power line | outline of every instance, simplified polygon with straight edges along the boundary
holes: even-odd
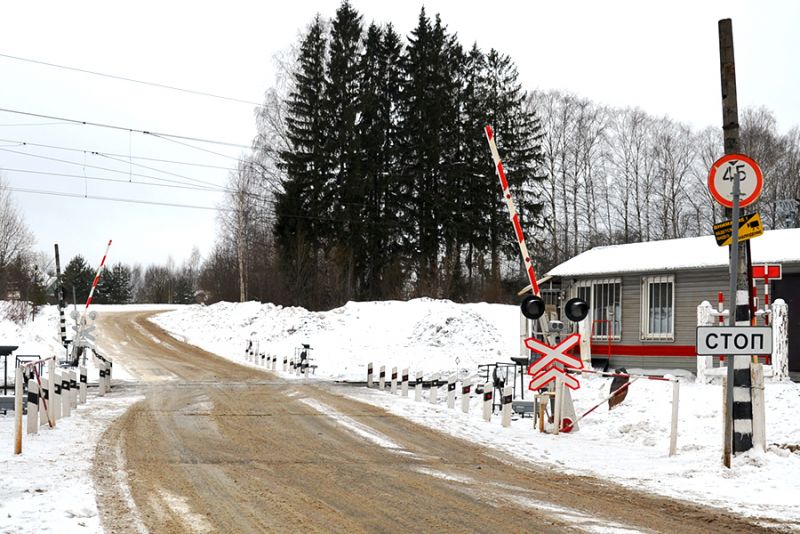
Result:
[[[183,88],[155,82],[150,82],[118,75],[111,74],[58,64],[0,53],[0,57],[62,69],[103,77],[140,84],[192,94],[252,105],[263,108],[263,104],[242,99],[196,90]]]
[[[205,206],[150,201],[112,197],[89,195],[77,193],[72,193],[11,187],[5,187],[10,191],[63,197],[78,198],[83,198],[93,200],[108,201],[161,206],[194,209],[199,209],[215,211],[236,211],[230,208]]]
[[[224,190],[212,190],[208,188],[185,185],[166,184],[147,182],[143,182],[131,180],[124,180],[91,176],[55,172],[24,169],[6,168],[2,168],[4,172],[32,174],[50,176],[56,176],[107,182],[125,184],[144,185],[149,186],[170,188],[211,192],[224,192]]]
[[[4,139],[0,139],[1,142],[17,143],[9,146],[20,146],[20,145],[53,149],[77,152],[99,154],[118,157],[136,159],[197,167],[217,169],[231,171],[237,170],[231,167],[173,160],[156,158],[126,154],[99,151],[87,149],[83,149],[53,145],[42,144],[24,141]],[[62,123],[50,123],[53,124],[64,124]]]
[[[251,146],[223,141],[200,138],[196,137],[164,133],[119,126],[67,118],[55,116],[22,111],[5,108],[0,108],[0,112],[3,112],[46,119],[62,121],[68,123],[99,127],[153,136],[162,138],[182,139],[191,141],[235,147],[247,149],[251,149]]]
[[[122,174],[161,181],[169,183],[173,183],[186,185],[186,183],[150,175],[146,175],[138,173],[131,173],[127,171],[94,165],[81,163],[57,158],[13,150],[6,148],[0,148],[0,151],[12,153],[30,157],[63,163],[71,165]],[[214,188],[224,190],[226,189],[215,184],[211,184],[207,182],[202,182],[210,185]],[[180,176],[190,181],[197,181],[199,180]]]

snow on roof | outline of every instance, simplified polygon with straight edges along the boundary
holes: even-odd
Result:
[[[721,268],[728,265],[728,247],[717,246],[714,236],[697,237],[598,247],[585,252],[555,267],[546,274],[561,277],[594,275],[630,272],[674,271],[684,269],[709,268]],[[770,230],[760,236],[751,240],[752,263],[779,263],[800,262],[800,229]]]

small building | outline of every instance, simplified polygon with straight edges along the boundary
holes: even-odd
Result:
[[[655,369],[684,369],[696,372],[695,340],[697,321],[697,306],[704,300],[717,307],[719,292],[729,299],[729,247],[719,247],[713,236],[699,237],[599,247],[587,251],[555,267],[543,277],[560,288],[561,300],[579,296],[590,304],[591,350],[593,359],[607,359],[611,367]],[[750,240],[751,264],[782,264],[782,279],[770,281],[769,295],[772,302],[779,297],[788,303],[789,337],[789,370],[794,378],[800,377],[800,229],[772,230]],[[763,307],[764,280],[755,280],[759,307]]]

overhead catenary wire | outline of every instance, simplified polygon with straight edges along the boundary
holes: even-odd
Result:
[[[145,130],[128,127],[75,119],[5,108],[0,108],[0,112],[60,121],[76,124],[117,130],[136,133],[163,138],[178,139],[247,149],[251,149],[251,146],[242,144],[183,135]]]
[[[181,184],[187,185],[186,182],[181,182],[165,178],[137,173],[131,173],[128,171],[93,165],[66,160],[59,158],[55,158],[38,154],[34,154],[13,150],[6,148],[0,148],[0,151],[7,152],[30,157],[72,165],[99,170],[121,174],[136,176],[142,178],[147,178],[170,183]],[[228,191],[228,189],[218,185],[207,182],[200,181],[206,186],[215,188],[224,191]],[[192,182],[196,182],[199,180],[180,176]]]
[[[239,98],[233,97],[197,90],[179,87],[161,83],[141,80],[124,76],[106,73],[49,62],[0,53],[0,56],[8,59],[35,64],[97,76],[150,86],[202,96],[240,103],[263,107],[260,103]]]

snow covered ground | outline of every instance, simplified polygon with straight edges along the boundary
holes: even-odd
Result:
[[[351,395],[428,426],[465,438],[539,464],[572,473],[598,476],[640,489],[731,510],[744,515],[791,521],[800,529],[800,452],[791,452],[779,445],[800,445],[800,384],[768,382],[766,391],[768,449],[737,456],[730,471],[721,465],[722,431],[721,386],[695,384],[691,377],[681,376],[678,449],[675,457],[668,456],[672,388],[669,382],[640,380],[632,385],[625,402],[610,412],[605,403],[582,422],[578,432],[557,436],[533,432],[530,419],[516,419],[508,430],[501,427],[498,416],[490,423],[482,421],[475,398],[469,415],[447,408],[443,391],[437,406],[366,388],[353,388]],[[302,342],[312,345],[318,379],[365,380],[367,362],[387,366],[387,376],[393,366],[424,371],[426,379],[432,373],[474,375],[478,364],[508,360],[518,349],[518,307],[486,304],[462,304],[419,298],[408,302],[381,302],[349,303],[332,311],[319,313],[252,302],[239,304],[221,303],[211,306],[186,306],[153,319],[178,338],[242,363],[247,338],[257,340],[263,353],[292,356]],[[581,388],[574,393],[576,411],[580,414],[603,399],[609,391],[610,379],[583,375]]]
[[[681,378],[678,454],[669,458],[669,428],[672,393],[670,383],[641,380],[632,385],[626,401],[610,413],[604,404],[581,423],[580,431],[558,437],[532,431],[530,419],[516,419],[508,430],[501,427],[498,415],[488,424],[481,419],[476,398],[468,415],[446,408],[443,391],[436,405],[365,388],[347,389],[350,395],[417,422],[553,469],[610,479],[629,486],[703,504],[730,509],[745,515],[791,521],[800,530],[800,455],[777,445],[800,445],[800,384],[768,382],[766,390],[768,451],[754,451],[736,458],[732,471],[721,466],[721,386],[698,385],[689,378]],[[318,369],[315,380],[342,379],[365,381],[367,363],[410,368],[412,372],[474,375],[480,363],[504,361],[517,353],[518,307],[487,304],[459,304],[419,298],[409,302],[350,303],[338,309],[320,313],[255,303],[179,307],[153,319],[179,338],[243,364],[246,339],[258,339],[264,352],[291,356],[301,343],[311,344]],[[139,397],[120,389],[102,400],[91,393],[89,403],[53,429],[43,429],[38,436],[25,436],[22,456],[13,456],[13,417],[0,414],[0,532],[101,532],[89,468],[96,444],[106,426]],[[37,354],[58,350],[56,309],[48,306],[36,320],[22,327],[0,320],[0,344],[13,344]],[[579,414],[606,396],[610,379],[583,376],[581,388],[573,395]],[[115,380],[125,378],[125,370],[115,365]],[[298,380],[294,375],[279,373],[287,379]]]
[[[0,416],[0,534],[30,533],[85,533],[102,532],[96,502],[96,495],[91,476],[91,467],[98,440],[109,424],[140,398],[128,390],[115,390],[104,398],[97,397],[95,388],[90,388],[86,404],[73,411],[71,417],[57,420],[55,428],[41,428],[37,435],[23,435],[23,454],[14,455],[14,421],[13,412]],[[14,345],[19,347],[17,354],[48,356],[57,355],[62,356],[64,352],[59,340],[58,312],[55,306],[42,307],[34,320],[20,325],[5,318],[10,306],[8,302],[0,301],[0,345]],[[87,362],[89,384],[97,382],[98,371],[90,357]],[[118,365],[114,367],[114,381],[130,379],[125,369]],[[13,388],[14,358],[9,360],[9,378]],[[113,306],[93,306],[99,313],[120,308]],[[127,309],[153,309],[153,306],[124,308]],[[74,322],[67,318],[68,329]],[[0,376],[3,364],[0,360]],[[162,306],[154,309],[168,309]]]

